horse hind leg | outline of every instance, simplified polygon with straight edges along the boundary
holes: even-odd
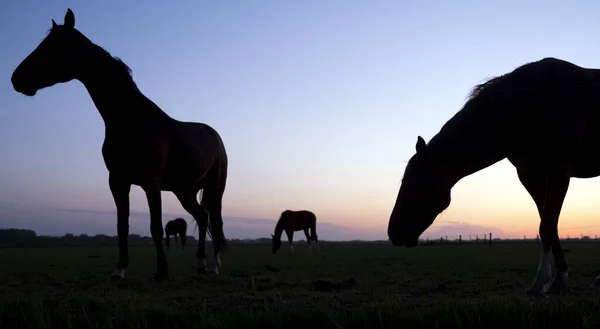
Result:
[[[311,249],[311,239],[310,237],[308,228],[306,228],[305,230],[304,228],[304,233],[306,237],[308,246],[308,250],[310,251]]]
[[[210,270],[211,273],[219,274],[222,266],[221,256],[222,252],[226,250],[226,244],[223,227],[223,222],[221,213],[222,209],[220,198],[220,196],[213,195],[212,193],[205,191],[203,197],[202,206],[205,210],[208,213],[212,239],[215,263],[214,269]]]
[[[546,176],[533,173],[520,171],[518,172],[519,178],[524,186],[535,201],[541,219],[540,223],[539,232],[542,245],[542,250],[540,254],[540,261],[534,282],[526,291],[529,294],[542,294],[547,292],[556,293],[567,289],[567,279],[569,271],[569,267],[558,235],[558,222],[562,206],[569,183],[569,176],[559,173],[553,176]],[[552,276],[550,254],[551,250],[553,254],[556,270],[555,276],[550,284],[551,274]]]
[[[219,160],[213,166],[205,178],[203,178],[203,187],[202,200],[200,205],[208,215],[207,225],[210,224],[209,230],[213,244],[213,249],[215,261],[214,273],[218,274],[222,266],[221,259],[221,254],[227,250],[227,243],[224,234],[222,212],[222,201],[226,185],[227,175],[227,157],[224,151]]]
[[[319,248],[318,237],[316,231],[316,226],[312,228],[310,234],[311,232],[311,240],[315,241],[316,246],[317,248],[317,252],[319,252]]]
[[[198,274],[203,274],[207,273],[207,267],[205,259],[206,257],[205,251],[206,241],[206,235],[208,219],[208,215],[200,205],[196,199],[196,193],[192,191],[184,192],[179,191],[174,193],[180,202],[182,206],[195,220],[199,228],[199,237],[196,255],[196,270]],[[183,237],[182,239],[182,245],[183,243]]]

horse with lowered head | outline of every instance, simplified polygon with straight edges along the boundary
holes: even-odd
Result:
[[[165,226],[166,242],[166,246],[168,250],[170,247],[170,236],[174,236],[175,241],[175,245],[177,245],[177,235],[179,235],[181,239],[181,246],[183,251],[186,240],[187,226],[187,222],[182,218],[176,218],[176,219],[168,221]]]
[[[600,176],[600,69],[586,68],[556,58],[546,58],[541,60],[523,65],[504,75],[492,79],[475,87],[462,110],[455,114],[428,143],[419,135],[415,147],[416,151],[407,164],[399,191],[388,223],[388,235],[394,246],[417,247],[419,237],[450,204],[452,187],[463,178],[506,158],[515,167],[520,181],[535,202],[540,217],[539,234],[541,241],[540,261],[534,281],[527,290],[528,294],[558,293],[567,287],[569,268],[558,234],[559,217],[571,177],[584,178]],[[552,280],[551,251],[557,272]],[[593,285],[600,286],[599,275]]]
[[[281,236],[285,230],[292,253],[294,251],[293,244],[293,237],[294,231],[304,231],[307,240],[309,251],[311,247],[311,241],[315,241],[317,248],[317,252],[319,252],[318,238],[316,231],[316,226],[317,220],[315,214],[307,210],[294,211],[290,210],[285,210],[281,215],[275,227],[274,234],[272,234],[272,251],[274,255],[281,248]]]
[[[214,247],[215,267],[214,272],[218,273],[221,266],[220,254],[227,249],[223,228],[222,212],[222,200],[226,184],[228,160],[223,141],[217,132],[207,124],[174,120],[164,112],[138,89],[128,66],[91,41],[74,27],[75,19],[74,13],[68,8],[63,25],[58,25],[52,19],[52,27],[46,37],[16,68],[11,79],[14,90],[28,96],[34,96],[38,90],[77,79],[85,86],[105,124],[105,137],[102,149],[103,158],[109,173],[108,182],[117,210],[117,227],[119,250],[119,257],[110,279],[122,280],[129,263],[128,244],[130,205],[129,197],[131,185],[140,186],[145,192],[150,212],[150,228],[156,249],[157,264],[154,280],[160,282],[167,277],[168,267],[163,246],[162,205],[161,191],[172,191],[185,210],[193,216],[199,228],[199,241],[196,253],[197,273],[206,273],[205,252],[205,242],[207,231],[211,235]],[[197,196],[201,189],[203,193],[201,202]]]

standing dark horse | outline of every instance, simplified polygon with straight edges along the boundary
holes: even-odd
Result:
[[[91,41],[75,28],[75,16],[69,8],[64,18],[64,25],[57,25],[52,19],[52,27],[47,36],[38,46],[15,70],[11,78],[14,90],[28,96],[34,96],[38,90],[75,79],[80,81],[88,91],[105,124],[105,138],[102,149],[103,158],[109,173],[109,186],[117,208],[117,227],[119,243],[119,258],[111,279],[122,279],[129,264],[128,250],[129,216],[130,211],[129,196],[131,185],[141,186],[146,195],[150,212],[150,230],[156,247],[157,265],[154,278],[158,283],[167,277],[168,267],[163,246],[162,206],[161,191],[173,191],[185,210],[191,214],[199,226],[199,240],[197,252],[197,272],[206,273],[205,252],[206,229],[213,239],[216,274],[221,266],[220,253],[227,250],[221,213],[223,196],[226,184],[228,162],[225,147],[218,133],[207,124],[178,121],[170,117],[140,91],[134,81],[128,66]],[[201,203],[196,199],[201,188],[203,192]]]
[[[588,178],[600,176],[600,70],[581,67],[559,59],[547,58],[521,66],[507,74],[492,79],[475,87],[463,109],[447,122],[428,144],[419,136],[416,145],[416,153],[407,164],[397,198],[389,220],[388,235],[392,243],[397,246],[415,247],[421,234],[431,225],[439,213],[446,209],[451,201],[451,188],[461,179],[506,158],[515,166],[520,181],[535,202],[541,219],[539,230],[542,248],[539,266],[533,283],[526,291],[531,294],[556,293],[567,287],[569,268],[558,234],[558,220],[571,177]],[[551,282],[551,251],[557,272]],[[600,285],[600,275],[593,284]]]
[[[290,210],[285,210],[281,215],[277,223],[274,232],[274,236],[272,233],[272,251],[274,255],[281,248],[281,235],[284,230],[287,235],[291,251],[293,252],[293,235],[294,231],[304,231],[310,251],[311,245],[311,240],[316,242],[317,252],[319,251],[318,239],[316,231],[316,224],[317,220],[315,214],[307,210],[294,211]],[[309,228],[310,230],[310,236],[309,233]]]
[[[165,226],[166,242],[166,246],[168,250],[170,247],[170,235],[174,236],[175,241],[175,245],[177,245],[177,235],[179,235],[181,239],[181,246],[183,250],[186,241],[187,227],[187,222],[182,218],[176,218],[176,219],[168,221]]]

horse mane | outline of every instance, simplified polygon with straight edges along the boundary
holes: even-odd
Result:
[[[283,231],[283,228],[285,220],[284,218],[286,214],[290,212],[290,210],[286,210],[282,212],[279,218],[276,223],[274,232],[276,233],[279,231]]]
[[[277,232],[277,228],[281,227],[283,225],[284,215],[287,211],[287,210],[283,212],[280,215],[279,219],[278,219],[276,224],[275,229]]]
[[[481,96],[485,93],[495,91],[498,89],[499,85],[502,85],[508,79],[519,73],[524,69],[534,64],[547,60],[551,60],[554,58],[545,58],[538,61],[526,63],[514,69],[510,72],[491,78],[486,81],[479,84],[475,85],[469,94],[468,93],[467,101],[461,110],[462,111],[471,101],[475,101],[481,94]]]
[[[502,81],[505,76],[505,75],[495,77],[491,78],[486,81],[481,83],[474,86],[471,91],[468,95],[467,99],[467,103],[474,100],[476,98],[489,90],[494,88],[498,83]],[[464,105],[461,110],[464,109]]]
[[[429,140],[428,146],[433,141],[439,139],[443,135],[458,133],[455,128],[457,124],[468,117],[488,107],[478,106],[476,104],[488,98],[495,99],[492,93],[499,91],[512,91],[519,90],[514,84],[514,77],[522,72],[526,68],[530,66],[546,59],[541,60],[536,62],[530,62],[522,65],[516,68],[512,71],[489,79],[479,84],[475,85],[467,96],[467,100],[461,109],[454,114],[441,128],[439,132]],[[506,84],[513,84],[509,89],[505,88]]]
[[[127,78],[126,81],[130,83],[137,89],[137,85],[133,79],[133,74],[132,70],[121,58],[111,55],[107,50],[93,42],[79,31],[75,30],[79,35],[91,45],[94,50],[101,54],[101,58],[107,59],[110,64],[118,70],[123,72]],[[52,27],[46,31],[46,37],[55,29]]]
[[[132,69],[120,58],[115,56],[113,56],[106,50],[102,47],[95,44],[91,43],[96,46],[99,52],[100,52],[108,58],[115,67],[118,70],[122,71],[127,74],[125,75],[127,78],[127,82],[130,82],[137,90],[137,85],[133,79]]]

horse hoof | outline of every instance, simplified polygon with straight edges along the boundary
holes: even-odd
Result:
[[[120,281],[124,279],[124,278],[117,274],[113,273],[114,274],[111,274],[109,278],[111,282],[112,281]]]
[[[537,298],[544,298],[548,297],[545,293],[538,291],[526,291],[527,296]]]
[[[207,272],[210,274],[215,275],[219,275],[219,271],[216,267],[215,269],[212,269]]]
[[[565,283],[554,283],[550,285],[546,291],[546,293],[553,294],[565,294],[569,292],[569,288],[567,284]]]
[[[534,297],[547,297],[545,293],[542,291],[535,289],[531,287],[527,289],[526,288],[526,292],[527,296]]]
[[[110,280],[113,281],[119,281],[124,279],[125,270],[123,269],[116,269],[110,276]]]
[[[153,281],[156,283],[160,283],[166,280],[167,276],[166,273],[156,273],[153,278]]]
[[[157,283],[159,283],[165,280],[166,280],[168,271],[166,267],[164,268],[159,268],[155,274],[154,277],[154,281]]]

